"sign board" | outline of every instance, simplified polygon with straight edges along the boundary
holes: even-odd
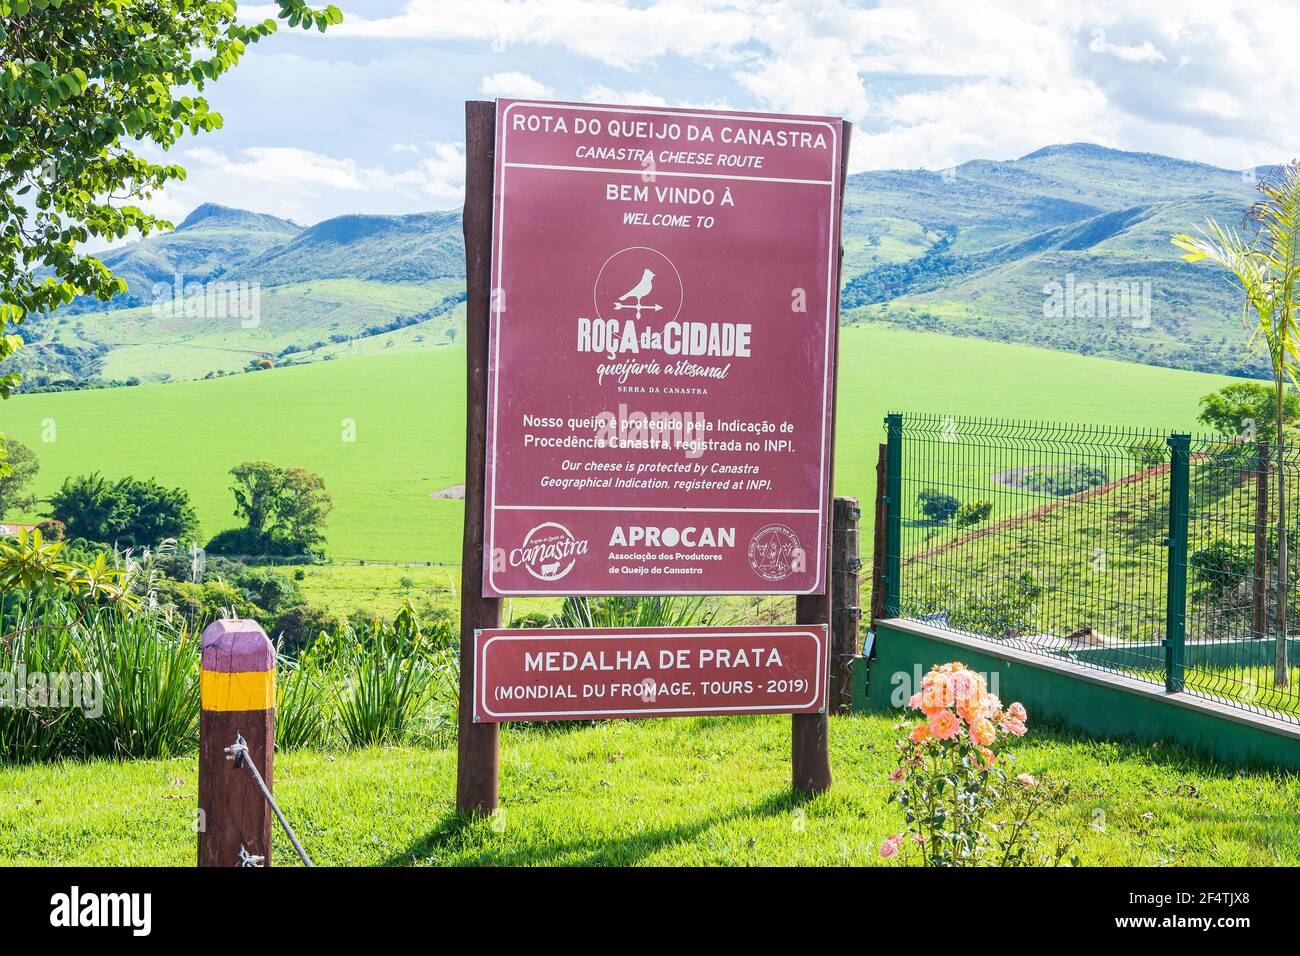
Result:
[[[827,691],[828,627],[806,626],[597,629],[490,629],[475,631],[474,721],[493,722],[764,713],[815,713],[825,709]]]
[[[824,593],[837,297],[842,122],[826,118],[499,100],[496,117],[486,461],[484,595],[551,594]]]

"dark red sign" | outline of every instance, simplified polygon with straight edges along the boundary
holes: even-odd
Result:
[[[841,121],[826,118],[501,100],[497,105],[491,340],[489,362],[484,593],[497,596],[537,594],[816,593],[824,592],[836,304]]]
[[[726,627],[595,630],[541,629],[477,631],[475,637],[474,718],[481,722],[770,713],[813,713],[826,706],[828,649],[827,628],[823,626]]]

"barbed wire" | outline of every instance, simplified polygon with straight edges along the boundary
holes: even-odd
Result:
[[[310,868],[314,866],[273,797],[262,776],[250,756],[248,746],[238,731],[233,745],[224,749],[228,759],[232,760],[235,767],[247,767],[252,774],[261,791],[263,796],[272,809],[297,853],[305,865]],[[249,854],[241,844],[240,858],[241,866],[259,866],[264,858]]]

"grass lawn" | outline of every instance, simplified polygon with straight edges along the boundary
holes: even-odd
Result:
[[[454,751],[411,748],[332,753],[300,752],[276,757],[276,796],[317,865],[708,865],[878,864],[877,845],[901,823],[897,808],[885,804],[893,758],[893,715],[834,718],[830,736],[836,787],[801,807],[789,790],[789,718],[780,717],[653,720],[505,732],[502,751],[502,819],[464,824],[453,813]],[[1082,828],[1078,854],[1085,865],[1267,865],[1300,863],[1300,780],[1292,776],[1231,770],[1202,761],[1177,748],[1104,742],[1033,730],[1019,747],[1019,770],[1068,779],[1075,785],[1067,825]],[[57,765],[0,769],[0,862],[7,864],[192,865],[194,860],[195,760]],[[281,865],[296,863],[287,841],[277,834],[276,855]]]

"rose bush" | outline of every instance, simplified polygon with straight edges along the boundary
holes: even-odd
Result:
[[[1025,772],[1011,779],[1006,771],[1015,761],[1009,751],[994,752],[999,740],[1026,735],[1027,711],[1019,702],[1006,706],[988,690],[984,678],[957,661],[933,668],[923,679],[921,689],[911,697],[908,706],[925,717],[919,724],[900,726],[908,732],[898,742],[899,762],[888,778],[898,786],[889,799],[902,807],[906,831],[888,836],[879,849],[882,859],[900,856],[926,866],[1004,865],[1057,865],[1078,860],[1066,857],[1078,834],[1060,831],[1051,841],[1038,832],[1037,824],[1059,812],[1068,799],[1069,785],[1041,782]]]

